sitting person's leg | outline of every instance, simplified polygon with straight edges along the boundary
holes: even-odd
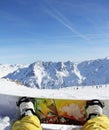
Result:
[[[108,117],[103,114],[103,111],[104,103],[103,103],[99,100],[94,100],[96,99],[92,100],[88,102],[87,101],[86,108],[87,120],[83,127],[83,130],[109,130],[109,121]]]
[[[12,126],[12,130],[42,130],[41,126],[40,121],[37,116],[34,109],[34,106],[30,98],[24,97],[20,99],[18,103],[18,106],[20,111],[20,115],[21,119],[15,122]]]

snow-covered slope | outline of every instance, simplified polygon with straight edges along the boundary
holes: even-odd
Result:
[[[23,68],[19,68],[15,71],[13,73],[9,73],[5,78],[8,78],[12,80],[17,80],[28,87],[45,89],[49,88],[54,89],[67,87],[74,86],[79,86],[96,85],[105,84],[109,84],[109,60],[108,58],[104,58],[104,59],[91,60],[82,62],[77,64],[70,61],[64,62],[37,62],[33,63],[28,66]]]
[[[109,97],[109,85],[93,86],[84,86],[76,87],[78,86],[72,87],[70,87],[58,89],[37,89],[29,88],[23,85],[19,84],[18,84],[15,82],[13,82],[9,80],[4,79],[0,79],[0,94],[3,94],[10,95],[10,94],[14,96],[28,96],[37,97],[54,98],[58,98],[56,99],[60,98],[75,99],[91,99],[95,98],[104,99],[108,99]],[[90,89],[90,94],[89,92]]]

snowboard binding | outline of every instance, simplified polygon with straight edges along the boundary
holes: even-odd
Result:
[[[104,102],[101,101],[97,99],[92,99],[94,100],[91,100],[87,102],[85,108],[87,117],[87,121],[88,120],[96,116],[99,116],[103,114],[103,112]]]
[[[17,107],[18,106],[20,113],[21,118],[25,116],[27,116],[36,115],[33,102],[33,99],[29,97],[22,97],[17,101],[19,102],[16,102]]]

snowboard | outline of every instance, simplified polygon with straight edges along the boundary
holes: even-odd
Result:
[[[87,102],[91,100],[87,100],[83,99],[85,100],[77,99],[79,100],[73,99],[63,99],[47,98],[34,98],[28,97],[32,99],[36,113],[40,120],[41,124],[58,124],[78,126],[83,126],[85,124],[86,120],[86,113],[85,109],[86,103]],[[104,102],[104,106],[106,106],[102,109],[104,110],[104,114],[106,114],[109,118],[109,100],[102,100],[100,101]]]
[[[34,102],[35,108],[37,114],[40,119],[41,123],[53,124],[57,124],[74,125],[83,125],[85,123],[86,119],[85,106],[85,105],[87,101],[88,100],[78,100],[64,99],[60,99],[44,98],[34,98]]]
[[[86,120],[85,106],[87,101],[90,101],[88,100],[65,99],[61,99],[49,98],[30,97],[32,100],[34,104],[35,110],[38,117],[40,118],[41,124],[59,124],[68,125],[79,126],[83,126]],[[23,95],[21,96],[16,96],[8,95],[0,94],[0,115],[4,116],[8,116],[12,119],[16,118],[17,114],[16,114],[18,110],[17,109],[16,104],[19,98],[23,97]],[[104,102],[105,106],[103,109],[104,114],[106,114],[109,118],[109,100],[100,100]],[[8,108],[8,112],[7,110]]]

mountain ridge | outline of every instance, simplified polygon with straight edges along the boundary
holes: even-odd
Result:
[[[26,65],[23,67],[19,67],[14,71],[4,76],[3,78],[7,78],[13,80],[17,80],[28,87],[43,89],[55,89],[73,86],[80,86],[93,85],[108,84],[109,82],[109,58],[106,58],[102,59],[92,60],[84,61],[79,63],[75,63],[70,61],[62,62],[50,62],[38,61],[28,65]]]

